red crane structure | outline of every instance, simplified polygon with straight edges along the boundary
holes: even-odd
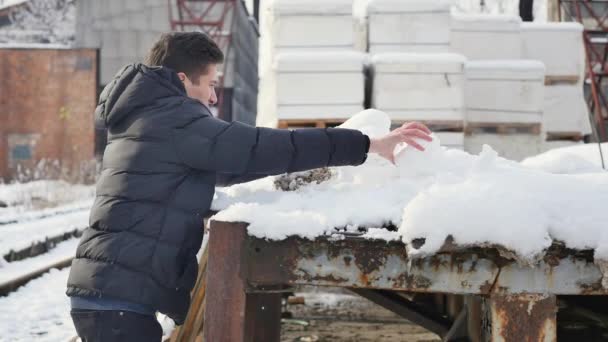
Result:
[[[587,92],[587,103],[590,111],[593,133],[598,142],[608,141],[607,123],[608,119],[608,85],[607,81],[608,71],[608,1],[588,0],[558,0],[559,6],[559,21],[573,21],[581,23],[584,27],[583,38],[585,50],[587,69],[585,80],[585,84]]]
[[[176,31],[199,31],[208,34],[218,45],[224,53],[225,57],[225,62],[219,71],[218,104],[217,102],[218,117],[223,118],[222,111],[224,100],[224,89],[225,79],[228,72],[232,42],[234,17],[238,6],[244,5],[239,0],[168,0],[169,4],[169,17],[171,30]]]

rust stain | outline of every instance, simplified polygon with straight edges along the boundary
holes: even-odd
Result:
[[[403,272],[393,280],[393,287],[406,288],[414,288],[417,290],[421,290],[428,289],[432,285],[432,281],[428,278],[418,275],[412,275],[406,272]]]
[[[350,267],[352,259],[350,256],[344,256],[343,260],[344,260],[345,265],[348,267]]]
[[[546,339],[556,341],[556,315],[557,309],[555,296],[545,297],[541,295],[527,295],[507,296],[494,296],[491,298],[492,304],[492,322],[493,332],[498,334],[504,341],[540,342]]]
[[[359,279],[360,282],[365,286],[369,286],[370,283],[368,277],[365,273],[361,273]]]

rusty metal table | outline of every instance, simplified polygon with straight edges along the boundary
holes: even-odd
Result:
[[[210,230],[206,307],[204,331],[205,341],[221,342],[259,341],[268,342],[280,340],[281,294],[296,285],[329,286],[346,288],[436,333],[445,340],[457,340],[464,337],[473,341],[555,341],[557,337],[556,329],[557,295],[606,295],[608,291],[602,284],[602,273],[592,260],[592,254],[567,250],[551,251],[534,267],[520,265],[499,248],[461,248],[448,244],[437,254],[422,258],[408,258],[404,244],[396,241],[371,240],[347,236],[339,239],[325,236],[313,240],[291,237],[281,241],[270,241],[247,235],[247,223],[230,223],[213,221]],[[447,294],[458,295],[465,300],[447,316],[404,296],[404,294]]]

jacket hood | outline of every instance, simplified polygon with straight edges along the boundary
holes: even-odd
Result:
[[[109,128],[126,118],[136,109],[140,109],[150,105],[159,99],[170,97],[187,97],[186,91],[183,84],[174,71],[166,67],[156,66],[151,67],[140,63],[125,66],[119,71],[111,82],[105,87],[100,96],[99,103],[95,111],[96,124],[99,126]]]

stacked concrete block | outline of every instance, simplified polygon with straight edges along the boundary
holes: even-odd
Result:
[[[465,137],[463,132],[436,132],[435,134],[440,139],[441,145],[449,149],[455,149],[464,150],[464,143]]]
[[[452,16],[450,40],[450,50],[453,52],[463,54],[470,60],[505,59],[518,59],[522,58],[521,29],[521,20],[518,16],[498,15],[456,14]]]
[[[466,85],[465,89],[466,119],[468,123],[525,123],[540,124],[542,120],[544,96],[544,82],[545,70],[542,62],[530,60],[497,60],[495,61],[467,61],[465,67]]]
[[[327,49],[331,50],[342,49],[350,50],[354,48],[354,32],[353,27],[352,0],[325,0],[321,1],[299,0],[275,0],[270,7],[270,16],[267,22],[273,47],[282,51],[308,49]]]
[[[588,107],[585,101],[582,84],[554,84],[545,87],[543,123],[543,130],[551,137],[573,138],[578,139],[584,135],[590,134],[591,130]]]
[[[517,133],[508,134],[476,133],[465,135],[464,144],[464,150],[469,153],[478,154],[482,151],[484,145],[490,145],[501,157],[516,161],[520,161],[524,159],[538,154],[542,152],[546,142],[541,137],[541,135]]]
[[[495,61],[470,61],[465,64],[466,87],[465,93],[467,132],[464,146],[466,151],[473,153],[480,152],[484,144],[489,144],[501,155],[509,159],[518,160],[541,152],[544,136],[540,133],[543,117],[545,68],[542,62],[529,60],[497,60]]]
[[[374,55],[371,63],[373,68],[372,107],[387,112],[393,120],[401,121],[416,120],[428,122],[451,122],[462,128],[464,117],[464,69],[465,59],[462,55],[446,53],[438,54],[387,53]]]
[[[282,53],[277,56],[274,67],[274,106],[279,120],[296,119],[347,119],[353,114],[363,110],[364,94],[364,78],[363,69],[366,55],[356,52],[309,52],[307,53]]]
[[[364,88],[362,58],[361,54],[356,53],[354,65],[350,57],[343,66],[331,57],[334,52],[339,56],[342,52],[348,57],[357,50],[357,44],[362,44],[356,35],[352,0],[274,0],[266,3],[264,16],[261,25],[260,72],[257,125],[275,126],[280,119],[317,119],[332,116],[336,118],[354,114],[363,108]],[[293,91],[303,97],[307,91],[311,94],[303,103],[297,104],[293,102]],[[311,73],[301,72],[300,66],[312,63]],[[350,85],[342,82],[344,78],[355,78]],[[300,89],[298,84],[305,84],[312,89]],[[335,101],[346,101],[344,106],[336,106]],[[324,58],[329,58],[327,67],[323,67]],[[328,85],[345,87],[344,91]],[[314,80],[313,74],[320,77],[319,81]],[[352,94],[345,99],[339,95]],[[332,73],[332,66],[336,67],[337,72]],[[336,99],[331,98],[331,94],[337,95]],[[277,56],[283,56],[280,62]]]
[[[373,0],[368,3],[367,12],[369,53],[389,52],[448,52],[450,39],[450,2],[442,0]]]
[[[588,115],[588,109],[584,99],[583,90],[583,83],[585,72],[585,56],[582,31],[584,27],[577,23],[522,23],[523,54],[525,58],[540,60],[546,65],[546,85],[545,89],[543,129],[550,135],[573,136],[589,134],[590,130]]]

